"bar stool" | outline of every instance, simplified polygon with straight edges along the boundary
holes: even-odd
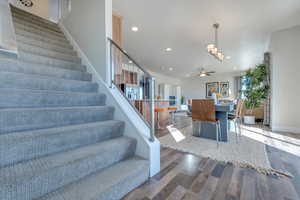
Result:
[[[234,122],[236,137],[236,143],[238,143],[238,136],[241,136],[241,127],[243,111],[245,100],[243,99],[239,99],[241,100],[238,100],[236,111],[234,114],[230,114],[228,115],[228,119],[229,121],[233,121]],[[237,130],[238,129],[240,130]]]
[[[159,130],[163,130],[163,129],[160,125],[159,120],[160,122],[159,113],[166,111],[165,110],[164,108],[155,108],[154,111],[155,112],[157,116],[156,129]]]
[[[175,122],[175,112],[177,111],[177,107],[168,107],[169,114],[170,112],[171,114],[171,124],[174,124]]]

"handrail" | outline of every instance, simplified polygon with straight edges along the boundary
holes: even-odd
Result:
[[[128,55],[126,51],[121,48],[117,43],[110,38],[107,39],[119,50],[127,57],[141,70],[150,77],[152,77],[149,72],[148,72],[141,67],[132,57]]]
[[[110,71],[111,77],[110,84],[111,88],[115,88],[112,86],[115,86],[118,90],[135,110],[140,118],[149,126],[150,130],[150,142],[154,142],[155,138],[155,119],[154,110],[155,104],[154,100],[155,96],[155,78],[138,64],[132,57],[115,42],[111,38],[107,38],[110,43]],[[131,99],[127,96],[126,91],[127,85],[135,85],[136,91],[135,96],[140,96],[139,98]],[[148,106],[150,114],[149,118],[147,116],[143,116],[148,109],[137,108],[136,102],[140,102],[142,99],[142,105]],[[123,58],[129,61],[130,65],[132,69],[124,68]],[[140,75],[143,79],[143,81],[139,82],[138,79]],[[139,69],[142,75],[137,74]],[[129,83],[128,83],[128,73],[130,77]],[[132,80],[134,76],[136,76],[134,81]],[[116,70],[117,67],[120,70]],[[141,100],[141,96],[143,96]],[[125,64],[128,65],[128,63]],[[148,93],[148,95],[145,94]]]

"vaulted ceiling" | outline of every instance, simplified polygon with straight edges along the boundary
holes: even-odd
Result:
[[[149,70],[180,78],[196,73],[201,67],[223,73],[242,71],[261,62],[263,58],[263,53],[268,50],[268,43],[272,32],[298,25],[300,24],[300,0],[113,0],[113,10],[123,17],[124,48],[143,66]],[[216,22],[221,24],[219,32],[219,45],[225,54],[232,58],[221,63],[207,53],[206,46],[214,40],[212,24]],[[134,33],[131,29],[133,26],[137,26],[140,30]],[[170,53],[164,50],[169,47],[173,49]],[[173,67],[173,71],[168,70]]]

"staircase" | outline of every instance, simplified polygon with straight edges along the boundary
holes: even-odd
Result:
[[[0,200],[86,200],[119,199],[148,179],[149,173],[149,162],[135,155],[137,140],[123,136],[125,122],[114,120],[114,108],[109,106],[105,105],[105,95],[98,92],[98,85],[92,82],[92,77],[81,63],[80,59],[60,29],[58,25],[14,7],[11,7],[19,51],[18,59],[0,58]]]

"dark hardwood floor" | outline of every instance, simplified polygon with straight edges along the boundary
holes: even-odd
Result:
[[[252,169],[235,167],[232,165],[219,162],[207,158],[203,158],[190,154],[181,152],[168,148],[161,147],[161,172],[147,181],[147,182],[127,195],[123,200],[163,200],[167,199],[174,200],[240,200],[299,200],[300,183],[300,158],[282,151],[273,147],[266,147],[272,167],[276,169],[277,166],[281,168],[283,167],[292,174],[294,178],[271,176],[264,175]],[[190,120],[185,117],[176,116],[176,127],[179,129],[189,125]],[[157,133],[158,138],[168,134],[168,131],[164,130]]]

